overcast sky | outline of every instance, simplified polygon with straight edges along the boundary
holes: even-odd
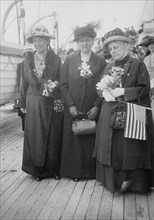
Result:
[[[52,13],[53,11],[57,12],[59,19],[59,37],[60,45],[65,44],[72,31],[75,26],[80,26],[84,25],[89,22],[93,21],[101,23],[101,28],[98,33],[98,37],[103,36],[105,32],[109,31],[115,27],[119,27],[123,29],[126,27],[134,26],[137,30],[140,24],[139,23],[144,6],[145,0],[123,0],[119,1],[115,0],[85,1],[65,1],[41,0],[39,4],[39,0],[24,0],[23,5],[26,11],[25,24],[26,22],[26,30],[39,18]],[[9,41],[17,42],[17,37],[16,20],[13,21],[16,15],[16,7],[14,7],[8,17],[6,25],[7,29],[5,39]],[[5,12],[11,1],[9,0],[1,0],[1,23]],[[44,24],[48,27],[50,31],[53,23],[53,17],[43,20],[39,23]],[[10,21],[12,23],[10,26]]]

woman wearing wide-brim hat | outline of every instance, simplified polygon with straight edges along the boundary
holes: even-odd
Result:
[[[138,45],[138,47],[141,47],[142,49],[142,55],[139,57],[143,60],[145,60],[143,59],[151,53],[150,50],[149,50],[147,45],[148,39],[150,36],[148,35],[144,37],[143,37],[141,41]]]
[[[20,88],[21,110],[26,113],[25,122],[24,144],[22,170],[27,173],[31,175],[39,181],[44,178],[48,178],[52,177],[59,178],[59,170],[61,138],[61,133],[63,114],[63,108],[59,109],[57,105],[58,103],[61,104],[61,97],[59,87],[59,82],[61,71],[61,61],[59,57],[53,51],[50,46],[50,40],[55,38],[49,33],[47,28],[43,25],[39,25],[32,28],[28,31],[26,35],[26,39],[27,43],[31,44],[35,47],[35,52],[30,54],[25,58],[24,65],[24,71],[21,77]],[[58,100],[57,104],[54,103]]]
[[[121,102],[121,106],[127,103],[133,103],[150,108],[150,100],[149,96],[150,90],[150,81],[148,72],[144,63],[138,59],[133,58],[129,56],[129,39],[126,37],[121,29],[117,28],[105,34],[104,46],[107,46],[114,61],[113,63],[107,65],[104,76],[112,74],[111,69],[114,73],[115,69],[121,70],[121,77],[116,86],[116,88],[112,88],[109,90],[103,90],[102,95],[103,103],[99,119],[96,135],[96,140],[94,152],[94,158],[95,156],[97,161],[96,170],[96,179],[111,192],[114,193],[118,191],[125,192],[129,190],[139,192],[147,192],[154,181],[151,177],[152,165],[152,119],[151,110],[147,110],[147,117],[148,121],[143,125],[148,129],[143,131],[138,128],[138,131],[143,135],[139,137],[137,133],[131,134],[132,129],[129,135],[124,134],[124,126],[122,126],[123,121],[120,121],[120,115],[119,117],[119,121],[115,121],[112,117],[116,111],[115,107],[117,107]],[[143,118],[146,120],[145,108],[140,108]],[[144,132],[146,130],[147,132],[147,136],[145,139]],[[135,118],[131,121],[134,122]]]
[[[91,23],[87,25],[82,27],[77,27],[74,31],[74,40],[77,44],[79,50],[72,55],[67,57],[63,65],[63,69],[60,82],[60,85],[65,105],[64,115],[63,138],[62,143],[61,166],[61,175],[65,177],[73,178],[74,182],[84,178],[95,178],[95,160],[92,156],[93,151],[94,147],[95,137],[95,133],[83,135],[74,135],[72,128],[72,122],[77,118],[88,118],[92,120],[97,120],[101,103],[101,101],[96,92],[96,83],[99,81],[101,73],[104,69],[106,64],[104,59],[92,51],[92,47],[94,42],[94,38],[96,37],[95,26]]]

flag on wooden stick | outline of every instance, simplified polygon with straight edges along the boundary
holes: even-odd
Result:
[[[146,107],[137,105],[136,104],[128,103],[127,102],[127,107],[126,122],[125,126],[124,135],[125,138],[129,138],[141,140],[145,140],[147,139],[146,126]]]

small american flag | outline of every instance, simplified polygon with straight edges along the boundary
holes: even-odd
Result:
[[[137,105],[136,104],[128,103],[127,102],[127,107],[126,122],[125,126],[124,135],[125,138],[129,138],[141,140],[145,140],[147,139],[146,126],[146,107]]]

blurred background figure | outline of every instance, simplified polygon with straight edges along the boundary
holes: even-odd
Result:
[[[67,50],[63,49],[59,49],[57,52],[57,54],[60,58],[62,63],[63,64],[67,56]]]
[[[153,37],[149,37],[146,44],[150,52],[150,54],[144,58],[144,62],[148,70],[150,77],[151,94],[151,102],[153,117],[153,121],[154,119],[154,35]]]
[[[113,62],[113,59],[108,49],[107,48],[103,50],[103,56],[106,61],[106,63],[110,63]]]
[[[71,55],[74,54],[75,50],[73,48],[69,48],[67,52],[67,55]]]
[[[143,60],[145,60],[143,59],[151,53],[148,47],[147,43],[148,39],[150,36],[149,35],[144,37],[143,37],[141,41],[138,45],[139,48],[140,46],[141,50],[141,54],[140,58]]]

